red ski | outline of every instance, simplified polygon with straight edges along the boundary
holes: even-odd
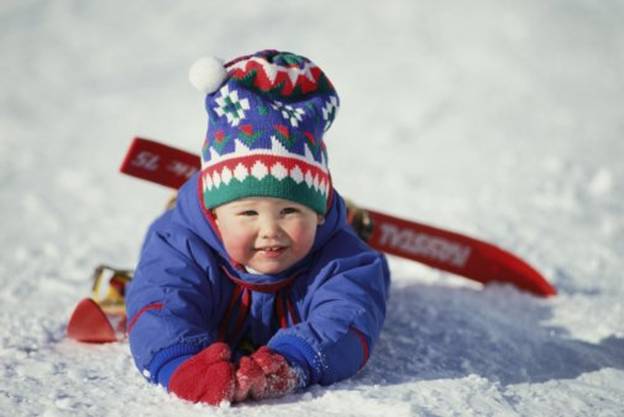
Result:
[[[556,294],[555,288],[536,270],[520,258],[492,244],[457,233],[420,223],[409,221],[368,209],[349,206],[349,220],[362,239],[375,249],[383,252],[416,261],[441,270],[459,275],[484,284],[492,282],[506,283],[540,296],[551,296]],[[121,172],[177,189],[195,173],[200,170],[201,162],[197,155],[150,140],[138,137],[133,141],[120,168]]]
[[[489,243],[460,234],[423,224],[398,218],[369,209],[365,209],[348,204],[348,220],[360,237],[372,247],[383,252],[412,260],[486,284],[492,282],[506,283],[540,296],[553,296],[557,291],[531,266],[511,253]],[[132,271],[117,269],[102,265],[95,269],[92,298],[83,299],[74,310],[67,327],[67,333],[69,337],[82,342],[101,343],[123,340],[126,336],[125,287],[132,277]],[[143,138],[135,138],[120,168],[123,173],[177,189],[200,169],[200,158],[194,154]]]

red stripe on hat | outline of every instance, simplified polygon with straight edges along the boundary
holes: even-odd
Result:
[[[223,158],[217,161],[213,164],[209,161],[205,161],[202,171],[202,175],[210,174],[211,176],[216,170],[220,175],[225,167],[231,171],[233,177],[235,177],[236,169],[240,164],[247,169],[247,175],[251,175],[251,171],[257,161],[263,163],[269,171],[278,163],[282,165],[288,171],[289,175],[292,175],[291,171],[298,167],[304,178],[308,171],[313,176],[318,176],[320,181],[322,179],[329,183],[329,174],[325,169],[300,159],[268,153],[258,153],[254,152],[246,155],[238,156],[234,152],[231,157],[224,155]]]
[[[290,96],[295,88],[299,87],[301,92],[305,94],[317,90],[319,86],[318,82],[322,72],[320,68],[310,62],[311,66],[309,67],[308,72],[312,77],[310,80],[303,72],[298,75],[293,83],[289,73],[285,70],[286,65],[280,65],[268,62],[264,57],[250,56],[244,64],[244,68],[236,67],[232,69],[232,66],[242,61],[240,59],[227,64],[230,76],[233,78],[240,79],[249,75],[252,71],[256,73],[253,80],[254,86],[263,91],[270,91],[281,85],[280,95],[285,96]],[[275,68],[276,72],[271,80],[265,70],[265,66],[270,66]],[[266,61],[264,65],[257,60]],[[299,68],[298,64],[290,67]]]

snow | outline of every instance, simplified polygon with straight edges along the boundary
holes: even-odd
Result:
[[[0,404],[1,416],[292,416],[624,416],[624,185],[624,28],[624,5],[614,0],[447,1],[331,2],[154,1],[108,2],[5,0],[0,7],[0,99]],[[391,260],[394,279],[386,326],[367,368],[351,380],[277,400],[216,408],[185,403],[146,383],[135,369],[126,344],[83,345],[64,338],[65,324],[76,302],[90,292],[90,273],[99,262],[132,267],[146,226],[163,209],[169,191],[116,173],[132,135],[151,137],[198,152],[206,125],[201,96],[187,82],[188,67],[201,55],[217,55],[226,59],[267,47],[295,51],[308,56],[325,69],[341,94],[342,108],[327,137],[332,173],[339,190],[361,204],[465,233],[499,244],[530,262],[556,285],[560,293],[553,299],[538,299],[502,285],[485,288],[396,258]]]

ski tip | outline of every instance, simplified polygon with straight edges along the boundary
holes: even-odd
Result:
[[[522,288],[523,287],[535,295],[543,297],[552,297],[557,294],[557,290],[539,271],[529,264],[521,259],[516,257],[514,264],[514,269],[513,273],[515,273],[517,281],[517,285]]]
[[[556,288],[549,283],[544,279],[541,290],[541,295],[545,297],[552,297],[557,295],[557,291]]]
[[[519,285],[520,288],[528,291],[534,295],[547,298],[556,296],[557,292],[556,288],[549,283],[545,278],[540,275],[538,277],[534,277],[532,281],[523,287]]]
[[[92,298],[85,298],[79,302],[71,316],[67,328],[67,336],[72,339],[82,342],[91,343],[108,343],[118,341],[114,330],[106,315],[99,305]]]
[[[544,297],[552,297],[557,295],[557,290],[539,271],[525,261],[510,253],[502,250],[506,255],[499,260],[504,266],[502,275],[511,283],[521,289],[529,292],[537,296]]]

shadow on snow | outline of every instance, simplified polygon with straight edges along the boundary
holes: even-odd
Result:
[[[473,289],[422,285],[417,284],[392,290],[384,330],[366,371],[357,376],[364,384],[392,384],[410,381],[457,378],[475,374],[504,385],[575,378],[584,373],[610,367],[624,370],[624,338],[609,337],[596,344],[574,339],[563,329],[552,326],[547,323],[552,317],[552,304],[548,300],[536,298],[507,287],[490,287],[482,291]]]

